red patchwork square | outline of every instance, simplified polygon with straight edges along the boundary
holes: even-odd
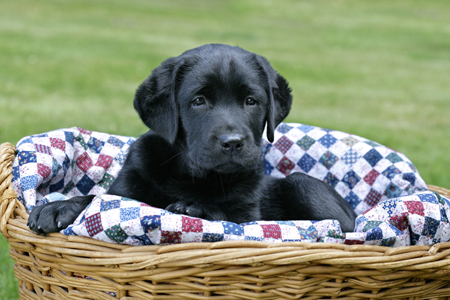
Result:
[[[85,173],[93,166],[93,162],[92,160],[87,153],[88,152],[85,152],[77,158],[76,163],[79,168]]]
[[[95,165],[95,166],[99,166],[105,169],[107,169],[111,164],[113,160],[114,159],[110,156],[102,154],[100,154],[100,155]]]
[[[194,232],[199,233],[203,232],[203,226],[202,221],[201,219],[193,218],[186,217],[182,216],[182,231],[185,232]]]
[[[81,132],[79,133],[90,135],[92,135],[92,131],[77,127],[77,129]]]
[[[97,234],[103,230],[101,219],[101,215],[100,213],[96,213],[96,214],[90,216],[86,218],[86,228],[88,233],[91,237]]]
[[[380,173],[373,169],[364,177],[364,181],[371,186],[372,186],[375,181],[379,175]]]
[[[414,214],[421,215],[419,216],[424,216],[424,207],[422,203],[418,201],[404,201],[404,205],[405,204],[407,208],[409,213]]]
[[[349,245],[351,245],[364,244],[364,241],[363,240],[359,240],[345,239],[344,244]]]
[[[51,169],[47,166],[43,164],[39,163],[37,165],[38,176],[39,175],[44,179],[51,175]]]
[[[161,244],[174,244],[181,243],[181,240],[182,232],[164,231],[162,231],[161,234]]]
[[[403,231],[407,228],[408,228],[409,223],[407,217],[408,217],[408,213],[404,212],[399,215],[395,215],[390,217],[387,221],[392,225],[402,231]]]
[[[270,224],[268,225],[261,225],[262,229],[263,229],[264,237],[267,238],[281,239],[282,237],[281,229],[279,225],[275,224]]]
[[[63,139],[55,138],[50,138],[51,147],[59,149],[65,152],[65,141],[61,140]]]
[[[48,155],[52,155],[51,148],[49,146],[40,144],[35,144],[36,151],[40,153],[43,153]]]
[[[369,193],[364,200],[370,207],[372,207],[378,203],[382,197],[382,194],[377,192],[376,190],[372,189],[371,189]]]
[[[277,171],[278,170],[286,176],[289,175],[292,170],[295,166],[295,164],[290,160],[286,157],[284,156],[281,160],[276,167]]]
[[[278,139],[274,146],[278,149],[284,154],[289,150],[294,143],[285,136],[284,135],[279,139]]]

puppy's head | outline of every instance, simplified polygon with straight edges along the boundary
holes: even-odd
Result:
[[[242,169],[255,169],[259,164],[261,156],[261,136],[267,125],[267,140],[273,141],[275,128],[288,114],[292,101],[291,91],[286,80],[274,70],[265,58],[237,47],[216,44],[212,44],[189,50],[177,57],[167,59],[141,84],[136,93],[134,106],[144,123],[152,130],[172,143],[182,143],[186,150],[185,156],[194,170],[213,170],[224,173],[230,173]]]

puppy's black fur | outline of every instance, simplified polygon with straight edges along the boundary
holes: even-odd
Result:
[[[288,114],[292,101],[291,91],[286,80],[275,71],[265,58],[237,47],[215,44],[211,44],[190,50],[177,57],[167,59],[141,84],[135,95],[134,106],[143,121],[151,130],[139,138],[131,147],[123,168],[107,193],[138,200],[173,212],[211,220],[226,220],[238,223],[259,220],[310,220],[339,219],[343,231],[352,231],[356,215],[347,202],[340,197],[330,186],[305,174],[293,173],[283,180],[263,175],[261,140],[265,126],[269,142],[274,140],[274,129]],[[70,225],[94,197],[90,195],[36,207],[31,213],[28,224],[37,234],[57,231]]]

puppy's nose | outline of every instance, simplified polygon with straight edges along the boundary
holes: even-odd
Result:
[[[220,146],[221,147],[223,151],[231,153],[239,153],[242,149],[244,146],[244,141],[245,137],[243,135],[239,134],[223,134],[225,135],[220,135],[218,138]]]

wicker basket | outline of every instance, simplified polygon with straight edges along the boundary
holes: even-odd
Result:
[[[131,246],[107,243],[84,237],[68,236],[58,233],[50,234],[46,237],[37,235],[26,226],[28,215],[12,187],[12,165],[16,149],[10,142],[0,145],[0,230],[11,245],[10,255],[15,261],[15,274],[19,281],[19,299],[226,299],[446,299],[450,299],[450,242],[427,246],[414,246],[394,248],[376,246],[297,242],[277,244],[258,242],[237,241],[210,243],[194,243],[163,246]],[[450,196],[450,191],[430,185],[431,190],[436,191],[445,196]]]

